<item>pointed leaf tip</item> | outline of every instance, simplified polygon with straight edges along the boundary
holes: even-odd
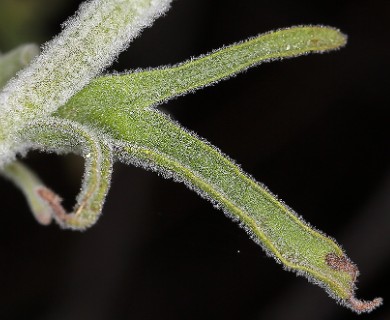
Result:
[[[351,308],[354,311],[359,314],[362,313],[368,313],[372,311],[383,304],[383,299],[381,298],[376,298],[371,301],[360,300],[356,299],[353,295],[347,302],[347,306]]]

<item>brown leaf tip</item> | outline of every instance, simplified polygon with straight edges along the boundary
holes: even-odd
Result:
[[[355,264],[354,264],[345,256],[339,256],[334,253],[330,253],[326,255],[325,260],[328,266],[335,270],[340,271],[346,272],[351,275],[353,282],[355,282],[358,275],[358,270]],[[351,292],[351,296],[346,300],[346,305],[359,314],[365,312],[370,312],[381,305],[383,301],[382,298],[377,298],[371,301],[359,300],[353,296],[353,292]]]
[[[61,220],[65,219],[66,215],[67,215],[65,210],[61,204],[62,199],[54,192],[51,190],[43,186],[41,186],[36,189],[37,194],[41,197],[41,199],[47,203],[53,211],[54,215],[54,217],[58,218]]]
[[[376,298],[371,301],[369,301],[359,300],[354,297],[351,297],[351,298],[347,300],[347,303],[350,308],[359,314],[365,312],[370,312],[381,305],[382,305],[384,299],[380,298]]]
[[[339,256],[334,253],[328,253],[325,258],[325,260],[328,266],[335,270],[340,271],[346,272],[350,274],[353,280],[354,283],[356,279],[358,274],[358,270],[355,264],[352,263],[347,257],[343,256]]]
[[[42,225],[46,226],[51,224],[52,220],[52,215],[51,208],[48,209],[50,210],[44,210],[37,212],[36,211],[34,215],[36,219],[41,225]]]

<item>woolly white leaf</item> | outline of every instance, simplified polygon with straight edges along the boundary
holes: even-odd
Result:
[[[120,52],[126,48],[131,40],[135,38],[143,28],[150,25],[153,20],[165,12],[168,8],[171,0],[93,0],[82,5],[76,15],[64,24],[65,28],[61,34],[44,46],[43,53],[33,62],[31,66],[23,71],[4,88],[0,96],[0,163],[13,158],[7,150],[12,142],[2,140],[8,140],[10,132],[18,130],[29,120],[49,114],[65,103],[69,98],[81,89],[93,78],[113,62]]]

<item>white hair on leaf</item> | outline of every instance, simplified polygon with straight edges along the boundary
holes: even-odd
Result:
[[[111,64],[118,55],[129,45],[130,41],[137,37],[142,29],[152,24],[155,19],[165,13],[169,7],[171,0],[92,0],[84,3],[76,14],[64,24],[64,31],[44,46],[42,54],[34,60],[30,66],[18,73],[16,77],[7,84],[0,94],[0,141],[0,159],[12,158],[12,155],[7,155],[8,146],[1,146],[7,139],[10,133],[22,128],[27,121],[50,114],[63,104]]]

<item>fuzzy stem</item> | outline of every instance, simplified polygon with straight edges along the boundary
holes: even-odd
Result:
[[[65,27],[61,34],[45,45],[43,52],[33,63],[6,86],[0,96],[0,141],[9,137],[11,132],[22,128],[28,120],[49,114],[65,103],[68,99],[81,89],[108,66],[112,63],[119,53],[127,47],[130,41],[136,37],[144,27],[149,26],[153,20],[165,12],[168,8],[171,0],[93,0],[82,5],[76,15],[65,23]],[[7,146],[0,146],[0,161],[6,152]]]

